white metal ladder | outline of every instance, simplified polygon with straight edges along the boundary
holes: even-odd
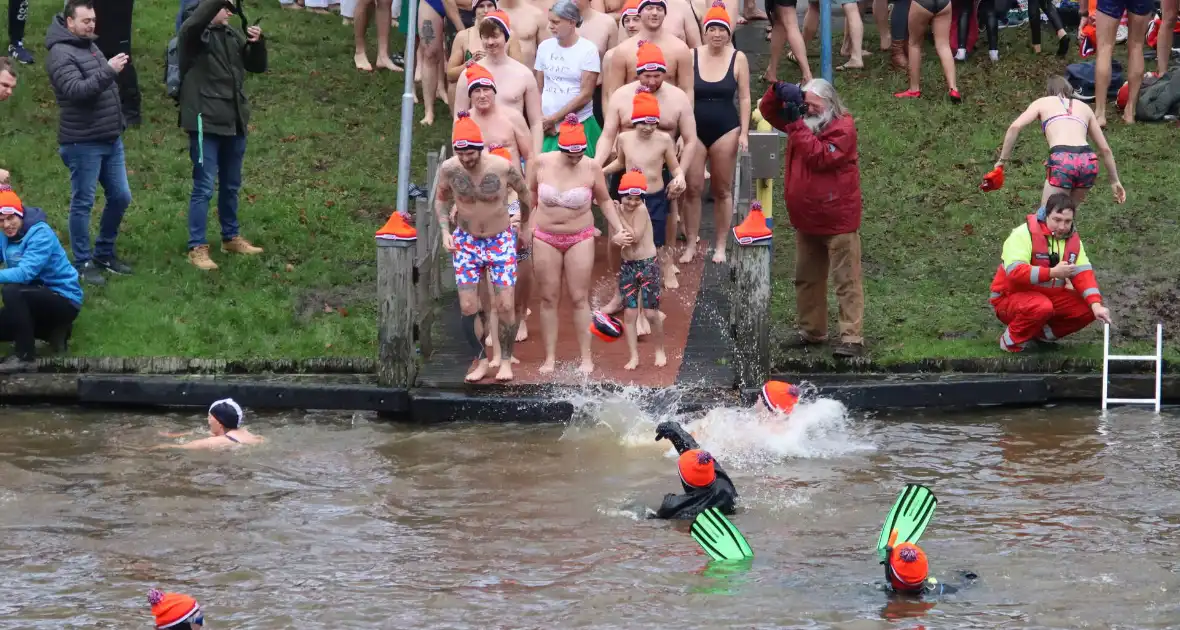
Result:
[[[1155,412],[1159,413],[1161,404],[1161,385],[1163,344],[1162,323],[1157,323],[1156,338],[1156,350],[1154,355],[1113,355],[1109,354],[1110,338],[1110,324],[1104,324],[1104,352],[1102,390],[1102,410],[1107,410],[1108,403],[1123,404],[1153,404]],[[1155,398],[1108,398],[1109,372],[1109,361],[1153,361],[1155,365]]]

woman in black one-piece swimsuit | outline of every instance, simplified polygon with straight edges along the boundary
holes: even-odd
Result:
[[[699,198],[703,191],[705,159],[709,160],[710,179],[714,202],[716,240],[713,262],[725,262],[726,247],[733,207],[732,189],[734,168],[738,152],[747,150],[751,100],[749,88],[749,69],[746,56],[732,47],[732,30],[724,5],[718,0],[706,14],[704,44],[694,51],[694,111],[697,124],[697,135],[705,151],[698,151],[692,164],[688,165],[686,198]],[[683,217],[685,234],[690,245],[685,258],[694,248],[700,224],[700,215]],[[682,203],[681,207],[701,207],[699,203]],[[724,76],[719,73],[725,67]]]

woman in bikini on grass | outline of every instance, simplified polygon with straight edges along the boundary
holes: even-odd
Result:
[[[546,356],[539,372],[545,374],[554,372],[558,323],[557,314],[563,278],[573,305],[575,333],[578,339],[582,360],[579,370],[585,374],[593,373],[594,366],[590,352],[590,333],[591,313],[588,300],[594,262],[596,229],[591,208],[592,201],[596,201],[618,238],[622,240],[623,234],[614,203],[610,198],[602,168],[592,159],[584,159],[588,142],[582,125],[573,113],[559,125],[558,151],[540,154],[529,161],[528,182],[538,208],[526,228],[533,231],[533,255],[535,279],[541,301],[539,311]]]

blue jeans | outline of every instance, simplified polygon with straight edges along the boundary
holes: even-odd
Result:
[[[115,242],[123,216],[132,199],[126,172],[124,148],[121,139],[116,139],[113,143],[103,142],[76,143],[59,145],[59,154],[70,172],[71,196],[68,226],[74,263],[79,266],[95,257],[112,259],[115,255]],[[90,219],[98,184],[102,185],[106,201],[101,217],[98,237],[95,239],[93,253],[90,244]]]
[[[226,136],[204,134],[203,143],[196,132],[190,132],[190,157],[193,164],[193,188],[190,201],[188,250],[207,243],[206,238],[209,206],[213,196],[215,178],[218,184],[218,211],[223,241],[228,241],[239,235],[240,228],[237,219],[243,164],[247,143],[246,135]]]

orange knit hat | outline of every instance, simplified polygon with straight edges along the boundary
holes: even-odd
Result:
[[[681,454],[678,460],[678,468],[681,479],[690,486],[698,488],[706,487],[715,481],[716,475],[713,456],[706,451],[695,449],[690,449]]]
[[[176,593],[165,593],[157,589],[151,589],[148,594],[148,598],[155,621],[156,628],[161,629],[169,628],[187,620],[200,613],[200,605],[193,597]]]
[[[0,215],[15,215],[23,218],[24,214],[23,205],[19,197],[10,187],[5,185],[0,187]]]
[[[608,343],[612,343],[618,340],[624,334],[624,327],[622,322],[615,316],[598,311],[594,311],[592,315],[592,322],[590,328],[590,333]]]
[[[637,65],[636,72],[641,73],[647,71],[661,71],[666,73],[668,70],[662,51],[656,44],[646,40],[639,40],[637,48]]]
[[[763,214],[760,202],[756,201],[751,204],[750,212],[741,224],[732,228],[732,233],[739,244],[746,245],[759,244],[770,240],[772,236],[771,229],[767,227],[765,215]]]
[[[482,134],[478,126],[470,117],[469,111],[461,111],[457,113],[457,119],[453,126],[452,141],[454,149],[484,149],[484,144]]]
[[[505,146],[500,144],[492,143],[488,145],[489,154],[501,157],[511,162],[512,158],[511,154]]]
[[[581,153],[585,151],[588,145],[588,141],[582,124],[578,119],[576,114],[571,113],[567,115],[559,126],[558,141],[559,150],[569,153]]]
[[[623,7],[621,17],[632,16],[639,16],[639,0],[628,0]]]
[[[487,14],[483,19],[495,21],[504,29],[506,42],[510,38],[511,34],[509,15],[502,10],[498,10],[498,9]]]
[[[799,400],[800,392],[799,387],[786,382],[773,380],[766,382],[761,391],[761,399],[768,409],[780,413],[786,414],[791,412]]]
[[[647,191],[647,187],[646,178],[641,169],[636,168],[632,168],[621,176],[618,193],[621,195],[646,195]]]
[[[636,95],[633,100],[633,109],[631,117],[632,124],[646,123],[651,124],[658,124],[660,119],[660,112],[658,100],[651,92],[650,89],[644,86],[639,86],[636,91]]]
[[[496,84],[494,78],[488,70],[481,65],[475,62],[469,61],[464,73],[468,83],[468,88],[469,97],[473,90],[479,87],[490,87],[493,91],[497,90]]]
[[[714,0],[710,8],[705,14],[703,22],[703,28],[707,30],[710,25],[719,25],[724,26],[732,35],[732,27],[725,3],[721,0]]]
[[[928,576],[928,558],[922,549],[913,543],[904,542],[892,548],[888,560],[888,573],[891,585],[896,591],[915,591],[921,589]]]

